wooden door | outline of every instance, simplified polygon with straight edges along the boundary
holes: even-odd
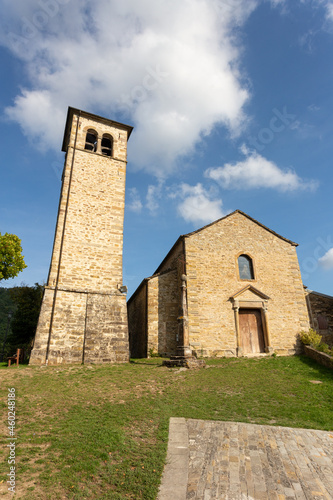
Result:
[[[244,354],[252,354],[265,352],[264,336],[261,317],[261,311],[258,309],[239,309],[239,322],[241,345],[243,349]]]

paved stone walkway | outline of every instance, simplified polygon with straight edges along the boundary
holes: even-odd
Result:
[[[333,432],[257,425],[240,423],[194,420],[188,420],[173,417],[170,421],[170,429],[167,461],[158,498],[160,500],[208,500],[215,499],[238,500],[314,500],[333,499]]]

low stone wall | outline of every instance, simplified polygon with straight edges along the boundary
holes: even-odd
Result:
[[[315,331],[322,336],[322,341],[333,347],[333,297],[318,293],[313,291],[307,290],[306,295],[311,326]]]
[[[330,356],[322,352],[320,352],[316,350],[309,346],[305,345],[304,347],[304,351],[305,355],[315,360],[316,361],[320,364],[333,370],[333,357]]]

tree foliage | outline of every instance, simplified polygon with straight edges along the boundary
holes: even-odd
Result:
[[[15,305],[12,300],[10,296],[9,289],[5,288],[0,288],[0,355],[1,355],[3,347],[4,340],[6,335],[7,328],[8,326],[8,338],[11,334],[11,323],[8,317],[9,312],[15,311]]]
[[[7,233],[2,236],[0,232],[0,281],[4,279],[5,280],[12,278],[18,275],[21,271],[27,267],[24,261],[24,258],[22,254],[21,240],[16,235]]]
[[[12,300],[16,306],[16,309],[12,320],[11,327],[12,333],[9,339],[10,345],[18,347],[28,347],[35,336],[43,294],[43,285],[36,283],[33,287],[26,286],[14,287],[8,290]]]

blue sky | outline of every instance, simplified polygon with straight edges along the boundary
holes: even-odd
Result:
[[[17,234],[21,239],[28,268],[15,279],[2,282],[1,287],[47,281],[61,184],[60,178],[64,157],[60,150],[68,105],[135,126],[129,142],[124,240],[124,282],[132,293],[144,277],[151,275],[177,238],[239,208],[283,236],[299,243],[298,254],[304,284],[314,290],[333,295],[332,167],[333,163],[333,0],[101,0],[94,2],[83,0],[1,0],[0,61],[3,69],[0,94],[2,151],[1,172],[0,231]]]

